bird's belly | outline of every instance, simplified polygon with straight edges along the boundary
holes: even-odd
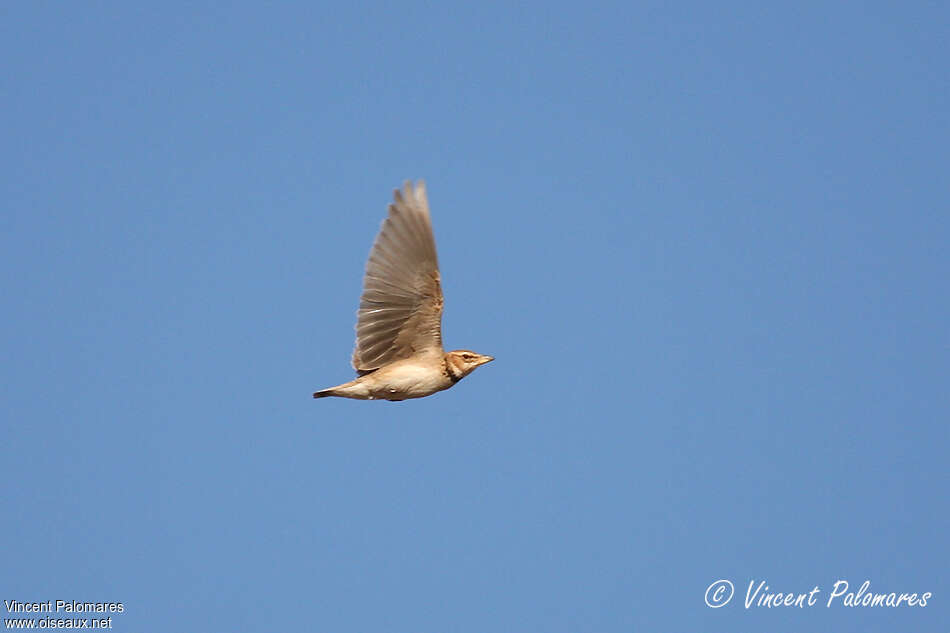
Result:
[[[375,379],[369,390],[375,399],[400,400],[424,397],[451,386],[451,382],[439,370],[411,365],[401,365],[376,372],[371,376]]]

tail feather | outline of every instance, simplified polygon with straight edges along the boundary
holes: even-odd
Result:
[[[369,394],[365,386],[359,384],[359,380],[355,380],[318,391],[313,394],[313,398],[321,398],[333,396],[347,398],[367,398]]]

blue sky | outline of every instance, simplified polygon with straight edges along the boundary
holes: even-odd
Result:
[[[949,10],[939,3],[524,4],[36,3],[7,6],[0,24],[4,134],[0,162],[4,334],[0,372],[4,432],[1,599],[122,601],[117,631],[849,631],[941,631],[948,620],[948,506],[950,157]],[[449,391],[404,403],[311,400],[311,391],[347,380],[362,268],[393,188],[409,177],[427,180],[446,298],[444,340],[498,358]],[[838,578],[880,592],[933,592],[925,608],[743,608],[747,583],[764,579],[774,591],[829,593]],[[737,596],[720,610],[707,608],[703,593],[716,579],[732,579]]]

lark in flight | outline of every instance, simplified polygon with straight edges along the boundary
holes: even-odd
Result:
[[[382,399],[394,401],[424,397],[451,387],[481,365],[492,361],[493,357],[466,350],[443,351],[441,335],[443,300],[435,244],[424,183],[420,180],[414,188],[407,180],[402,190],[394,190],[394,200],[372,248],[366,268],[356,327],[356,345],[351,363],[360,377],[355,380],[313,393],[314,398],[333,396],[358,399]]]

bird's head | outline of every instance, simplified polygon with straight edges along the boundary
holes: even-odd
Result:
[[[460,379],[473,371],[480,366],[495,359],[491,356],[484,355],[468,350],[453,350],[445,354],[446,361],[454,371],[452,373]]]

